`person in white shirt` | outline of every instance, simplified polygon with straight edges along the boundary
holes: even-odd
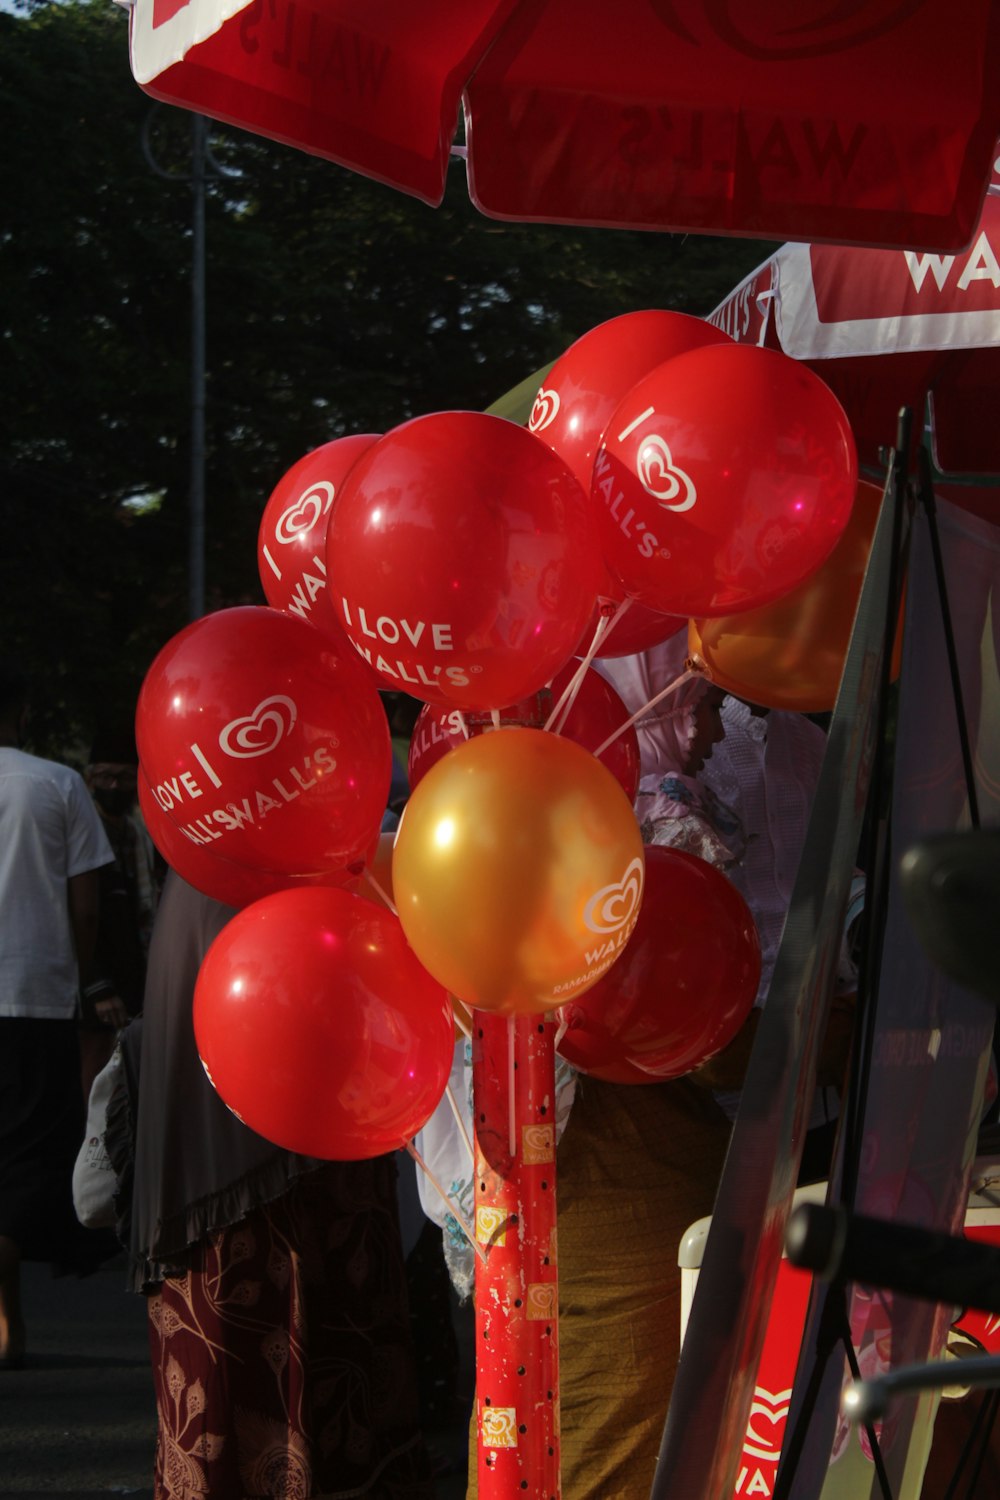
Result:
[[[55,1270],[89,1271],[108,1250],[75,1220],[71,1190],[72,1170],[84,1127],[76,1021],[81,985],[93,947],[98,915],[98,870],[114,858],[83,777],[66,766],[29,754],[20,748],[27,724],[28,686],[17,668],[0,662],[0,1370],[23,1365],[25,1333],[20,1297],[20,1260],[50,1260]]]

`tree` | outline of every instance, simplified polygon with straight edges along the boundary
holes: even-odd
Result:
[[[84,742],[103,712],[128,713],[151,655],[185,622],[190,430],[190,115],[152,104],[129,76],[125,15],[105,0],[31,0],[22,14],[0,13],[0,119],[8,148],[1,163],[0,306],[5,352],[0,446],[8,539],[2,562],[5,650],[17,652],[47,687],[35,741],[53,751]],[[648,305],[705,314],[773,247],[744,241],[494,223],[474,212],[458,162],[438,211],[314,157],[238,131],[211,128],[211,149],[228,171],[207,185],[207,577],[210,607],[261,600],[254,547],[260,513],[280,475],[310,448],[349,431],[381,432],[422,411],[485,407],[599,321]],[[161,163],[178,174],[173,184],[153,173],[141,149],[145,126]]]

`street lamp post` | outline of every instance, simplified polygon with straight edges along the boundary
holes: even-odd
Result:
[[[173,182],[189,182],[192,193],[190,432],[189,522],[188,545],[188,611],[190,621],[200,618],[205,613],[205,469],[206,447],[206,305],[205,282],[206,246],[206,184],[211,173],[217,176],[239,175],[228,171],[213,158],[208,142],[208,125],[204,115],[192,114],[191,171],[187,174],[165,169],[157,160],[151,145],[152,123],[162,106],[154,105],[147,115],[143,125],[142,146],[148,165],[159,176]]]
[[[205,207],[206,155],[206,122],[204,116],[195,113],[192,118],[192,198],[191,337],[191,433],[189,535],[189,619],[199,619],[205,612],[205,446],[206,390]]]

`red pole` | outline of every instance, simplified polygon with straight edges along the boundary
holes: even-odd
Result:
[[[475,1223],[476,1240],[487,1249],[485,1261],[477,1260],[475,1281],[477,1456],[479,1500],[560,1500],[556,1232],[554,1024],[541,1016],[507,1017],[476,1011],[473,1018],[473,1089],[477,1183]]]

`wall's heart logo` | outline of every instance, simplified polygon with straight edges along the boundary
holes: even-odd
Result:
[[[557,1288],[555,1283],[528,1283],[525,1306],[527,1320],[544,1321],[554,1318],[557,1312]]]
[[[637,457],[637,474],[644,489],[657,500],[664,509],[680,512],[686,511],[693,507],[697,499],[695,484],[687,473],[674,464],[669,446],[661,436],[653,434],[642,440]]]
[[[526,1164],[544,1164],[555,1160],[555,1136],[554,1127],[550,1124],[527,1124],[522,1127],[522,1158]]]
[[[261,701],[251,714],[233,720],[224,727],[219,736],[219,744],[224,753],[234,758],[252,758],[266,754],[277,746],[291,731],[296,721],[297,711],[294,701],[285,695],[274,695]]]
[[[588,901],[583,914],[584,923],[592,931],[601,933],[618,931],[634,918],[637,912],[643,889],[644,873],[644,861],[637,856],[628,866],[621,880],[601,888]]]
[[[540,432],[549,426],[558,413],[560,405],[560,398],[557,391],[543,387],[538,390],[529,419],[528,426],[529,430],[534,433]]]
[[[502,1209],[489,1205],[477,1206],[475,1222],[476,1239],[483,1244],[502,1246],[506,1245],[506,1231],[510,1216]]]
[[[480,1430],[483,1444],[492,1447],[517,1447],[517,1435],[516,1409],[483,1405],[480,1409]]]
[[[777,1462],[779,1458],[784,1427],[790,1408],[791,1388],[775,1394],[756,1385],[742,1452],[754,1457]],[[768,1430],[762,1431],[758,1424],[764,1424]]]
[[[316,481],[295,500],[280,516],[275,527],[275,536],[277,541],[285,544],[293,542],[304,532],[311,531],[317,524],[321,517],[331,509],[335,493],[335,487],[330,481]]]

